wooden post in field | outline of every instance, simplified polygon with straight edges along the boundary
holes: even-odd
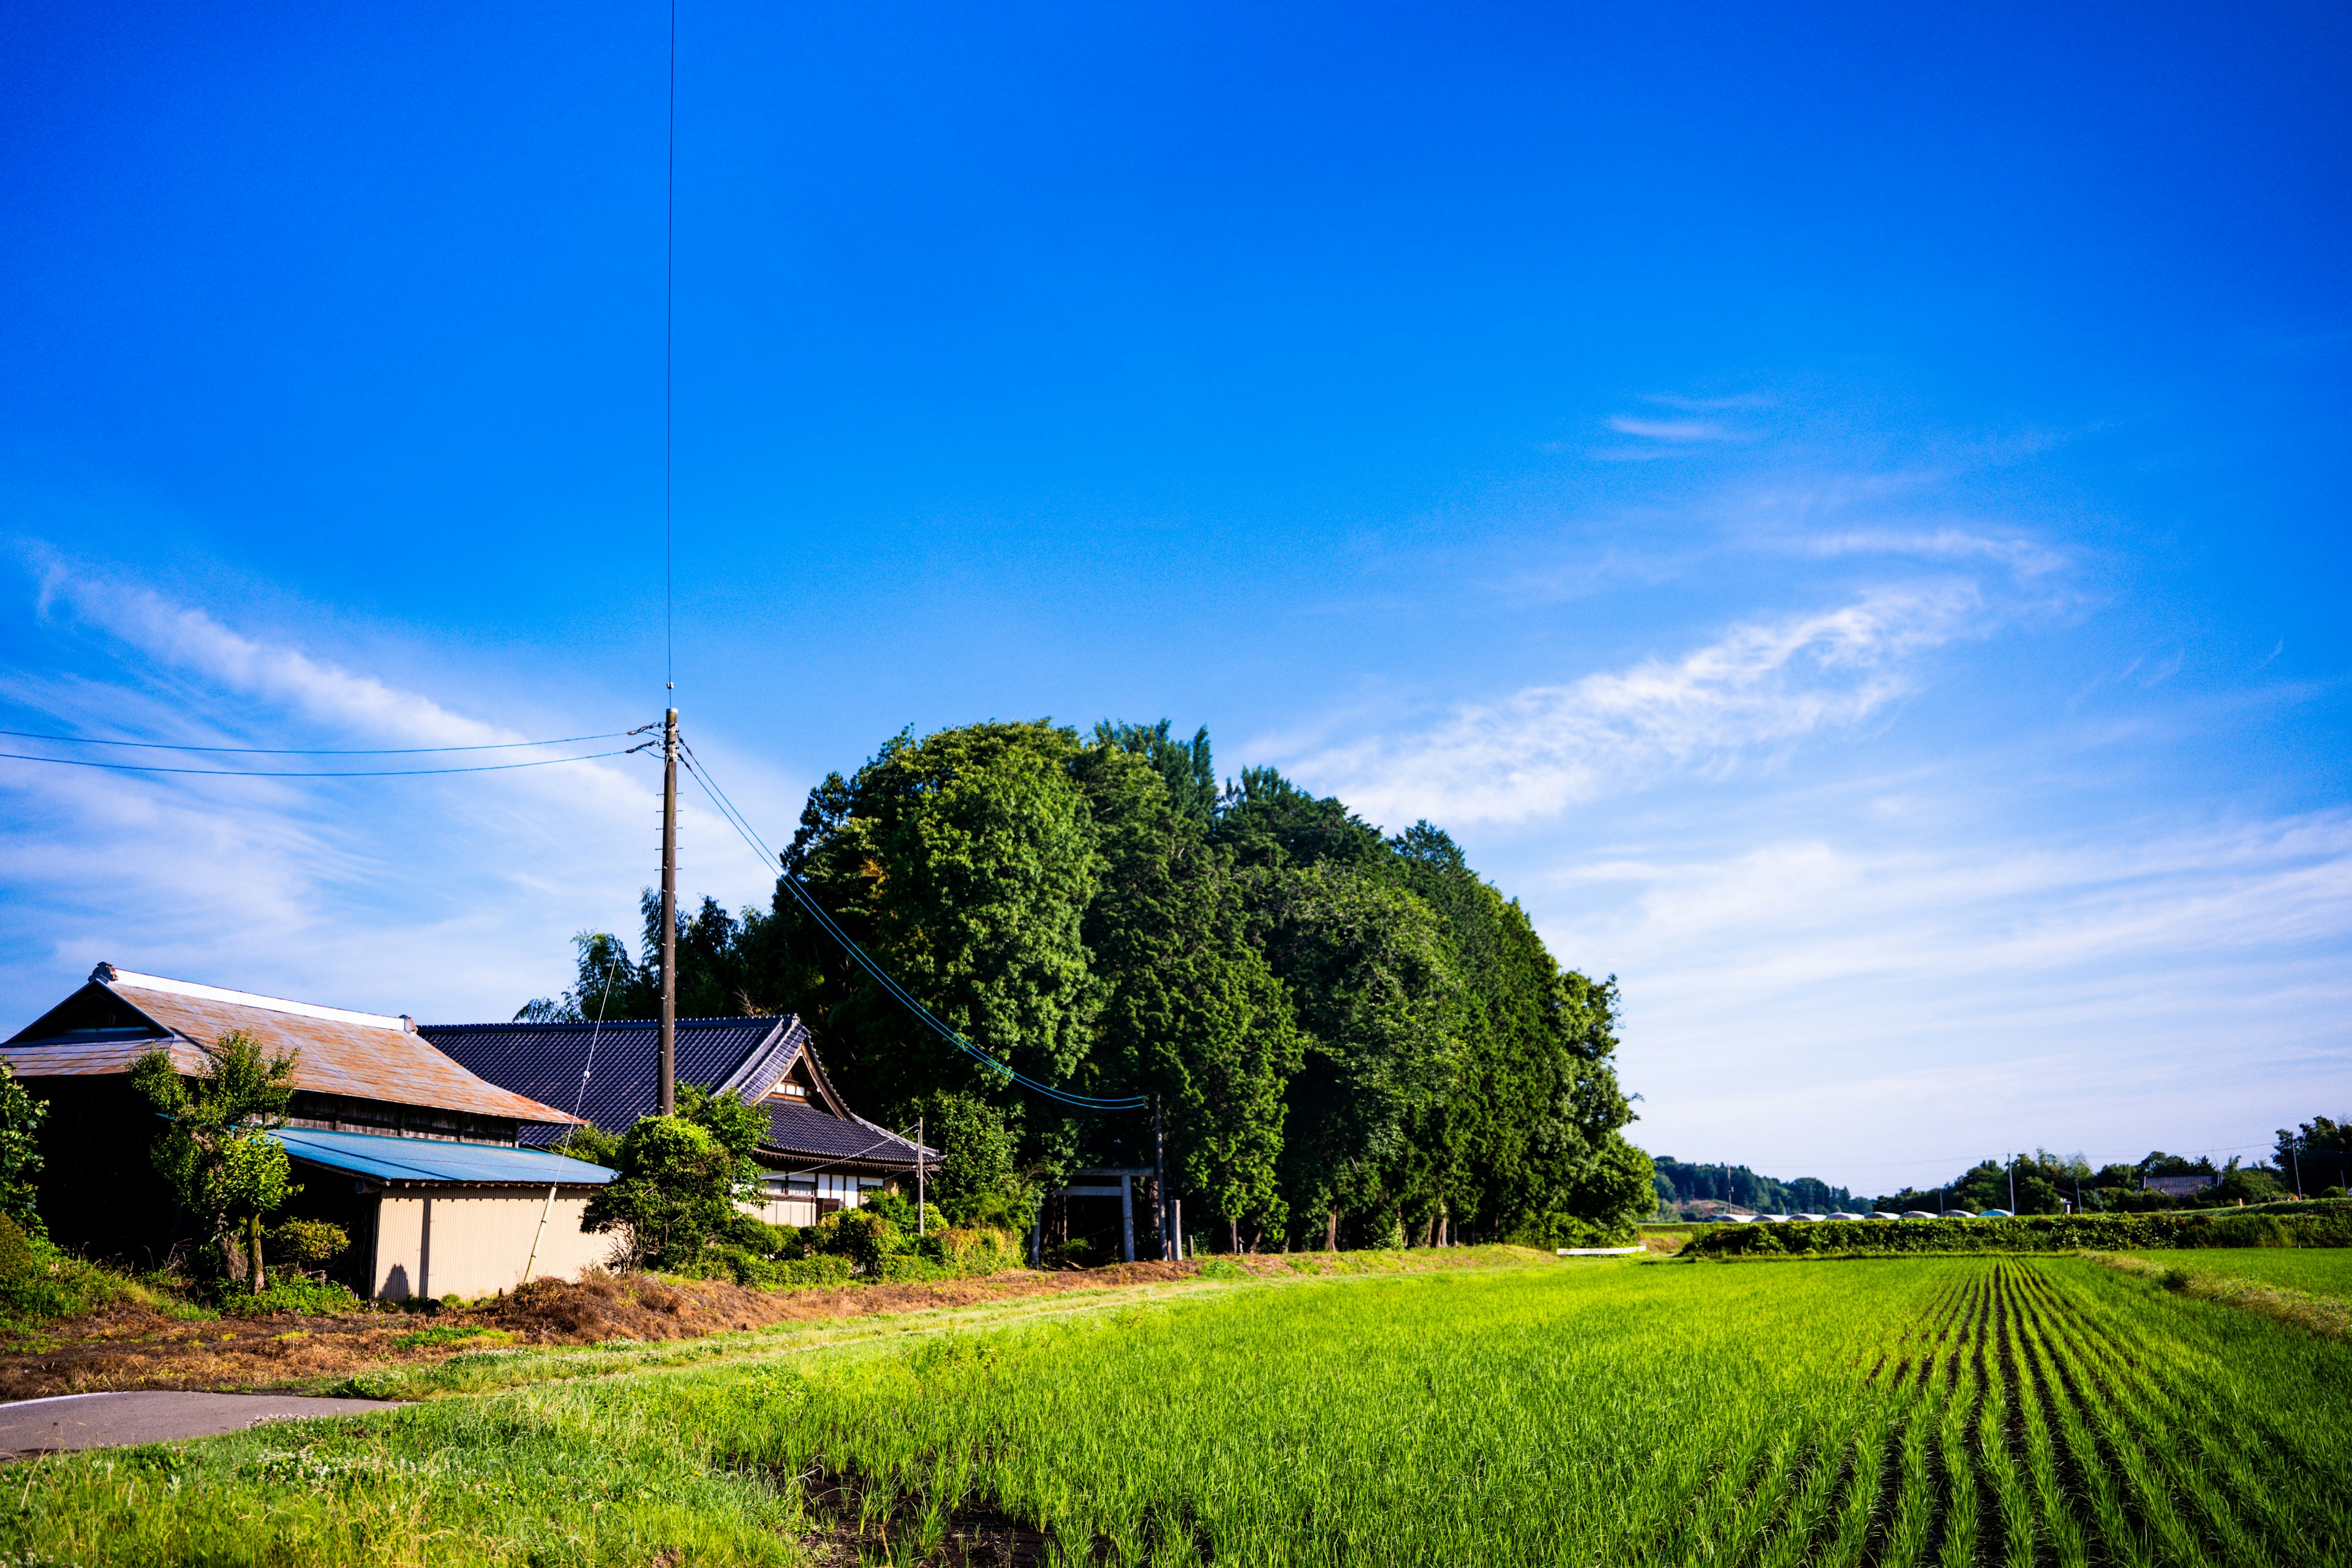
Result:
[[[1133,1175],[1124,1170],[1120,1175],[1120,1196],[1122,1218],[1122,1262],[1132,1263],[1135,1259],[1135,1240],[1132,1195]]]

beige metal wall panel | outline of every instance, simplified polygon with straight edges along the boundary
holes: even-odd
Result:
[[[545,1189],[455,1186],[425,1192],[390,1191],[380,1194],[373,1293],[385,1300],[454,1294],[467,1300],[517,1288],[538,1239],[532,1278],[577,1279],[584,1268],[607,1263],[616,1246],[614,1235],[583,1233],[579,1226],[591,1193],[582,1190],[560,1191],[550,1214]],[[539,1234],[542,1214],[547,1215],[544,1235]]]

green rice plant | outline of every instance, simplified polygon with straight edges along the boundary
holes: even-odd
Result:
[[[2009,1430],[2011,1405],[2011,1380],[2014,1371],[2006,1359],[2002,1331],[2009,1304],[2004,1269],[1997,1264],[1992,1277],[1991,1323],[1975,1351],[1975,1369],[1982,1392],[1973,1435],[1975,1469],[1993,1494],[2000,1531],[2000,1558],[2007,1568],[2033,1568],[2037,1542],[2032,1495],[2011,1449]]]
[[[1591,1564],[2076,1565],[2342,1561],[2352,1350],[2068,1258],[1919,1258],[1804,1268],[1661,1265],[1297,1275],[733,1336],[718,1345],[485,1351],[466,1379],[405,1385],[452,1395],[365,1418],[289,1425],[173,1448],[43,1459],[0,1490],[0,1556],[88,1564],[378,1563],[610,1565],[991,1560],[990,1531],[1023,1531],[1021,1553],[1059,1565]]]

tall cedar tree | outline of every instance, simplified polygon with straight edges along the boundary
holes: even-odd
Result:
[[[1157,731],[1103,726],[1075,764],[1096,823],[1105,870],[1083,926],[1090,963],[1106,989],[1094,1047],[1109,1077],[1125,1089],[1153,1094],[1162,1110],[1172,1182],[1229,1224],[1281,1233],[1287,1215],[1276,1175],[1284,1132],[1284,1085],[1301,1065],[1301,1044],[1286,994],[1250,937],[1248,914],[1230,853],[1210,844],[1202,778],[1208,763],[1206,735],[1196,737],[1191,758],[1172,758],[1163,722]],[[1147,1164],[1151,1154],[1139,1117],[1121,1128],[1104,1127],[1100,1143],[1119,1140],[1124,1163]],[[1179,762],[1181,793],[1170,790],[1162,763]]]

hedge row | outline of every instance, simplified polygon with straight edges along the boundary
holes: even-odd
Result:
[[[1915,1253],[2123,1250],[2259,1247],[2352,1247],[2352,1200],[2326,1200],[2250,1209],[1896,1221],[1840,1221],[1740,1224],[1717,1226],[1692,1239],[1684,1256],[1821,1255],[1848,1253]]]

